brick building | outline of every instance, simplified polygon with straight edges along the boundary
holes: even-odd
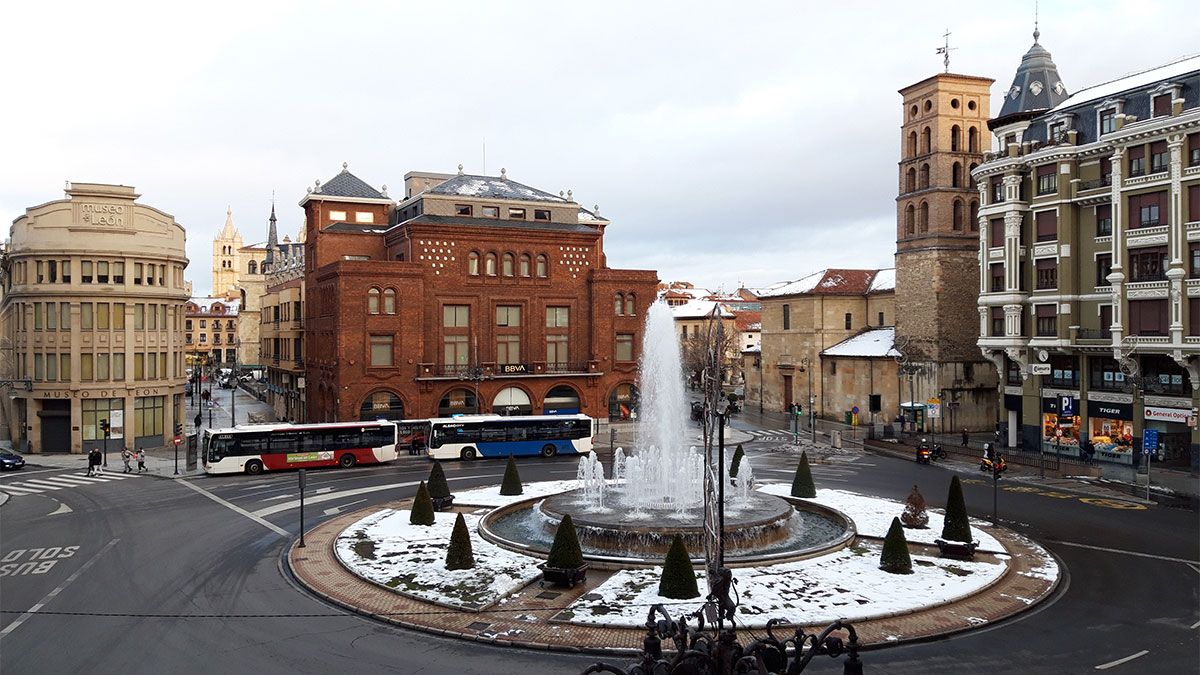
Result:
[[[349,172],[344,170],[324,185],[318,184],[300,201],[306,216],[304,338],[309,421],[441,416],[474,412],[525,413],[582,412],[596,417],[628,415],[637,406],[636,379],[644,317],[655,296],[657,276],[653,271],[611,269],[603,252],[603,237],[609,221],[579,206],[570,195],[553,195],[509,180],[502,169],[500,177],[415,173],[405,175],[405,197],[398,203]]]

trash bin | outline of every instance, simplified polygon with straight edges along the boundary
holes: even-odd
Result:
[[[844,424],[849,425],[847,426],[853,425],[853,415],[854,415],[852,411],[844,411]]]
[[[830,433],[830,438],[831,446],[834,448],[840,449],[842,446],[841,432],[837,430],[831,430]]]

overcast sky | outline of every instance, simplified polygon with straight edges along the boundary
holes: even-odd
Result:
[[[299,230],[304,187],[333,176],[345,161],[360,178],[397,195],[409,170],[482,173],[485,138],[487,170],[553,193],[567,189],[612,220],[605,242],[610,267],[658,270],[660,278],[728,289],[796,278],[826,266],[891,267],[901,107],[897,90],[941,71],[941,33],[951,30],[952,72],[993,77],[993,114],[1032,40],[1033,2],[668,3],[664,2],[239,2],[22,3],[6,9],[0,125],[0,215],[9,223],[31,205],[62,198],[64,180],[135,185],[145,203],[173,214],[188,230],[189,277],[199,295],[211,287],[211,242],[230,208],[247,243],[263,240],[274,190],[282,236]],[[1069,92],[1198,51],[1191,2],[1042,1],[1041,33]]]

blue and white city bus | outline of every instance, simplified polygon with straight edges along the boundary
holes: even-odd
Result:
[[[459,459],[470,460],[480,457],[496,457],[540,455],[544,457],[552,457],[559,454],[586,454],[592,451],[595,421],[586,414],[567,415],[518,416],[474,415],[431,419],[427,455],[431,459]]]

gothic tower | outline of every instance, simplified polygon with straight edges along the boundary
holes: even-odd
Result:
[[[239,252],[243,245],[242,236],[233,224],[231,209],[228,209],[226,222],[218,235],[213,241],[212,266],[212,295],[219,295],[237,287],[239,278]]]
[[[917,405],[936,400],[942,405],[934,408],[941,417],[923,420],[925,431],[990,429],[995,421],[995,372],[982,357],[975,343],[978,335],[978,194],[970,173],[980,163],[987,138],[991,79],[943,72],[902,89],[903,113],[897,206],[896,301],[897,347],[906,355],[907,376],[913,378],[911,391]],[[920,420],[929,409],[920,409],[913,414]]]

